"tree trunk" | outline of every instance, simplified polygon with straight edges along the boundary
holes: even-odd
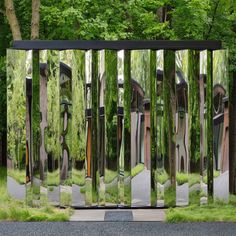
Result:
[[[39,30],[40,14],[40,0],[32,0],[32,12],[31,29],[31,39],[34,40],[39,38]]]
[[[22,39],[21,35],[20,28],[15,12],[13,0],[5,0],[6,15],[12,32],[13,38],[15,40],[20,40]]]

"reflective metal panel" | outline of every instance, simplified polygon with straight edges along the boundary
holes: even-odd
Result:
[[[166,50],[164,52],[164,67],[163,90],[163,102],[164,100],[163,109],[163,125],[164,151],[163,150],[164,158],[164,165],[166,173],[165,179],[164,194],[164,202],[165,206],[174,206],[176,202],[176,172],[175,168],[176,164],[176,121],[176,99],[175,66],[175,52]]]
[[[7,50],[7,138],[8,142],[7,151],[7,183],[8,193],[13,197],[17,199],[22,199],[22,200],[26,198],[26,191],[25,184],[30,181],[29,175],[26,176],[26,166],[29,162],[29,153],[27,148],[26,131],[26,107],[27,103],[26,94],[26,67],[27,69],[26,60],[26,51],[11,50]]]
[[[47,187],[48,193],[48,200],[50,204],[56,205],[60,204],[59,196],[60,174],[59,172],[60,162],[61,147],[60,140],[60,99],[59,95],[60,81],[60,70],[59,51],[47,50],[47,87],[46,91],[47,103],[47,113],[46,111],[47,119],[47,126],[45,129],[45,145],[47,153],[48,159]]]
[[[207,120],[206,118],[207,124],[207,173],[207,186],[209,201],[212,201],[213,193],[213,78],[212,74],[213,64],[213,52],[211,51],[207,51],[207,72],[206,76],[207,84],[206,92],[207,112]]]
[[[228,70],[227,66],[228,58],[227,51],[223,50],[218,50],[213,52],[213,115],[213,140],[214,144],[213,149],[213,165],[214,173],[213,171],[214,183],[214,187],[213,187],[215,199],[228,200],[229,196],[229,133],[229,123],[228,100],[228,93],[229,95],[228,86]]]
[[[180,51],[176,51],[176,95],[177,99],[176,120],[176,186],[176,206],[183,206],[188,205],[189,199],[189,183],[188,179],[189,163],[188,150],[189,152],[188,139],[188,118],[192,117],[187,115],[192,113],[188,111],[188,90],[191,89],[187,87],[193,85],[189,83],[194,79],[197,85],[198,81],[198,77],[193,77],[194,72],[190,71],[189,67],[193,65],[196,61],[191,58],[192,53],[187,50],[182,50]],[[190,73],[188,77],[188,72]],[[199,108],[197,105],[197,109]]]
[[[72,157],[71,153],[72,149],[72,113],[73,109],[72,98],[72,74],[71,70],[72,64],[72,50],[66,50],[60,52],[60,136],[61,146],[60,169],[60,206],[70,206],[72,199]]]
[[[86,118],[86,179],[85,188],[84,193],[85,191],[85,205],[87,206],[91,206],[92,204],[92,109],[91,111],[92,105],[92,82],[91,84],[92,78],[92,51],[90,50],[85,53],[85,68],[86,90],[85,92],[86,110],[85,114]]]
[[[32,51],[30,50],[26,52],[26,73],[27,71],[26,80],[26,158],[26,180],[27,178],[26,185],[26,201],[28,205],[32,206],[33,200],[33,191],[32,185],[33,181],[33,167],[32,162],[33,164],[32,157],[32,99],[33,95],[32,90]]]
[[[91,191],[92,195],[92,205],[96,207],[98,200],[98,183],[97,179],[98,173],[98,141],[97,143],[98,137],[98,85],[98,51],[94,50],[92,50],[90,56],[91,54],[91,61],[90,59],[91,65],[91,126],[90,130],[91,140],[91,146],[86,148],[90,148],[90,151],[88,150],[90,154],[90,158],[88,161],[90,164],[88,169],[88,173],[90,173],[91,182],[90,182],[92,189]],[[85,194],[89,194],[90,189],[89,187],[88,191],[89,192]]]
[[[207,181],[208,175],[207,169],[208,161],[207,147],[208,143],[207,134],[207,117],[208,113],[207,106],[207,74],[207,50],[200,52],[200,76],[199,80],[200,94],[200,179],[201,183],[200,194],[200,203],[202,204],[207,203],[208,199],[208,185]]]
[[[123,133],[122,137],[124,154],[123,170],[124,170],[123,174],[124,178],[124,205],[129,207],[130,205],[131,207],[131,103],[132,97],[131,76],[131,53],[129,50],[125,50],[124,52],[123,50],[123,64],[124,62],[123,69],[123,80],[124,98],[123,107],[124,105],[123,112]]]
[[[151,158],[150,157],[150,50],[138,50],[136,51],[131,51],[131,86],[132,90],[131,105],[131,174],[132,178],[131,182],[132,196],[132,207],[141,206],[150,206],[151,193],[150,172],[151,172],[150,167]]]
[[[164,138],[164,132],[163,105],[164,103],[163,98],[163,78],[164,56],[164,51],[162,50],[158,50],[157,53],[157,73],[156,71],[157,86],[157,131],[156,129],[157,135],[157,160],[156,167],[157,165],[156,174],[156,184],[157,198],[157,202],[156,206],[159,207],[164,207],[164,192],[165,184],[167,183],[168,179],[166,171],[164,165],[164,159],[165,161],[164,154],[164,143],[165,145]]]
[[[145,151],[146,157],[147,159],[150,151],[150,156],[151,184],[151,206],[155,207],[157,204],[157,194],[156,181],[155,176],[156,178],[157,162],[157,109],[157,101],[158,103],[157,94],[157,86],[156,57],[156,51],[151,50],[150,53],[150,96],[149,111],[149,115],[148,112],[148,104],[145,104],[145,117],[146,119],[150,118],[150,126],[145,128],[144,133],[144,138],[146,139],[145,144]]]
[[[204,119],[203,115],[204,101],[204,97],[205,96],[201,97],[201,86],[203,85],[201,79],[200,74],[200,56],[198,51],[190,50],[188,53],[188,144],[189,166],[189,199],[190,203],[199,204],[200,200],[200,193],[202,197],[202,201],[204,200],[204,196],[201,192],[201,188],[204,188],[204,184],[202,180],[204,172],[201,165],[201,161],[204,157],[201,154],[201,147],[203,138],[200,127],[204,127]]]
[[[98,52],[98,71],[99,75],[98,86],[98,106],[99,110],[98,117],[98,165],[99,177],[98,181],[99,189],[99,197],[98,202],[99,200],[99,206],[105,206],[105,144],[105,115],[104,111],[105,107],[104,108],[105,84],[105,50],[102,50]]]
[[[40,189],[40,202],[43,204],[47,204],[47,169],[48,171],[47,154],[45,144],[45,129],[47,126],[47,72],[46,68],[47,60],[47,50],[43,50],[39,52],[40,60],[40,112],[41,116],[40,129],[40,134],[41,138],[40,143],[40,178],[41,182]]]
[[[72,124],[72,137],[71,156],[73,165],[72,174],[72,206],[83,207],[85,206],[85,190],[86,158],[86,124],[85,109],[86,105],[85,100],[85,51],[77,50],[73,50],[72,55],[72,63],[71,67],[72,71]]]
[[[40,197],[40,144],[41,140],[40,127],[41,120],[40,107],[40,78],[39,51],[37,51],[33,50],[32,55],[32,113],[31,117],[32,117],[31,125],[32,139],[31,138],[32,146],[32,162],[30,163],[32,167],[32,194],[33,200],[32,204],[35,205],[39,205]]]
[[[118,155],[117,147],[118,143],[118,138],[117,134],[118,128],[117,124],[118,122],[117,112],[118,104],[118,94],[117,71],[117,51],[105,50],[105,98],[104,102],[105,106],[105,206],[117,205],[118,203]]]

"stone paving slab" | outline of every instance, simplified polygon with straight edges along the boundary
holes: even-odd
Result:
[[[70,221],[156,221],[161,222],[165,220],[165,211],[162,209],[77,209],[79,210],[75,210],[73,215],[71,216]]]
[[[133,221],[133,216],[132,211],[120,211],[116,210],[118,211],[107,211],[105,212],[104,221]]]

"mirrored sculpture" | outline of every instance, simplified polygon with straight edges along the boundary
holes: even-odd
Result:
[[[229,98],[227,56],[227,51],[221,50],[160,49],[124,48],[102,48],[96,47],[71,50],[18,50],[8,49],[7,54],[7,134],[8,142],[7,155],[8,175],[7,179],[8,193],[17,199],[26,200],[28,205],[35,206],[50,204],[63,207],[71,206],[76,208],[93,207],[160,207],[185,206],[189,204],[204,204],[218,199],[229,200],[229,125],[228,102]]]

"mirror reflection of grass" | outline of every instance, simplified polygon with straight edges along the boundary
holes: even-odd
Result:
[[[72,186],[72,184],[77,184],[75,185],[83,186],[85,183],[85,170],[77,170],[73,168],[72,171],[72,177],[71,179],[67,179],[63,182],[63,186],[64,185]],[[60,182],[59,175],[59,169],[53,172],[48,172],[47,175],[47,181],[46,181],[48,186],[58,186]]]
[[[59,209],[49,205],[46,200],[41,199],[41,207],[31,207],[27,206],[25,201],[16,200],[12,198],[8,195],[7,190],[6,168],[0,167],[0,220],[8,221],[68,221],[70,216],[73,212],[71,208],[65,209]]]
[[[8,169],[7,171],[7,175],[11,177],[15,180],[20,184],[25,184],[26,180],[26,172],[25,170],[13,169]]]
[[[135,166],[135,167],[131,169],[131,176],[134,177],[138,174],[144,170],[144,164],[143,163],[139,163],[139,164]]]

